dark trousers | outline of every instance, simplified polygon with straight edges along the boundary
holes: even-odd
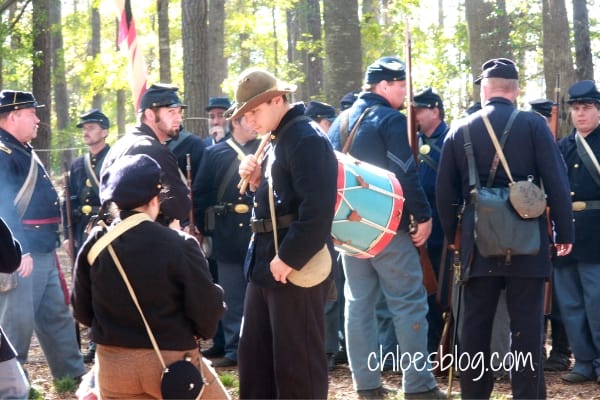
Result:
[[[494,316],[501,288],[506,287],[507,308],[510,318],[511,342],[511,353],[520,359],[513,359],[513,367],[510,369],[513,399],[543,399],[547,396],[541,358],[543,330],[543,312],[544,278],[492,277],[473,277],[463,288],[463,302],[461,311],[462,327],[459,356],[464,355],[457,365],[460,371],[461,394],[463,399],[489,399],[493,388],[494,381],[493,372],[490,366],[490,343]],[[466,354],[470,361],[468,364]]]
[[[250,282],[247,287],[244,309],[244,318],[238,351],[238,362],[241,399],[326,399],[328,391],[328,375],[324,339],[324,306],[330,281],[326,280],[313,288],[301,288],[290,284],[273,288],[261,288]]]

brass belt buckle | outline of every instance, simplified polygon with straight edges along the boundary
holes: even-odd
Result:
[[[239,203],[237,204],[235,204],[233,208],[234,212],[238,213],[239,214],[244,214],[249,212],[249,207],[247,204]]]
[[[92,206],[88,205],[85,205],[81,207],[81,212],[85,215],[87,216],[88,215],[92,212]]]
[[[576,201],[572,203],[572,207],[573,211],[582,211],[586,209],[586,202],[584,201]]]

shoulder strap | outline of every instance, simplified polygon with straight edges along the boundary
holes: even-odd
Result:
[[[575,139],[577,147],[577,152],[583,163],[597,185],[600,186],[600,165],[595,155],[584,137],[576,130]]]
[[[219,186],[216,200],[217,204],[221,203],[225,191],[230,181],[238,170],[240,160],[244,158],[246,154],[235,142],[231,137],[225,141],[232,149],[236,151],[237,155],[237,162],[232,162],[226,172],[226,173],[221,181]]]
[[[13,202],[13,203],[16,208],[18,215],[22,218],[30,204],[32,198],[38,175],[38,167],[37,156],[33,150],[29,155],[30,159],[30,166],[28,174],[23,184],[17,194]]]
[[[344,142],[342,152],[345,154],[349,152],[353,143],[355,135],[363,120],[366,115],[372,110],[378,107],[377,105],[370,107],[368,107],[363,111],[354,125],[346,141]]]
[[[469,183],[469,187],[471,188],[480,186],[479,176],[475,164],[473,146],[471,141],[469,127],[469,122],[463,127],[464,143],[464,148],[467,160],[468,165]]]
[[[87,178],[90,182],[93,192],[97,195],[99,195],[99,188],[98,173],[94,169],[91,164],[91,158],[89,152],[84,155],[83,161],[84,159],[84,168]]]
[[[496,154],[497,154],[508,177],[510,182],[514,182],[513,178],[506,160],[504,155],[503,150],[489,121],[488,117],[484,114],[482,114],[483,121],[487,129],[489,135],[496,150]]]
[[[518,109],[515,109],[511,114],[500,139],[500,146],[503,150],[504,145],[506,141],[510,130],[514,121],[519,113]],[[491,187],[495,178],[499,161],[499,156],[497,151],[493,159],[490,169],[490,172],[488,177],[487,186]]]
[[[101,237],[98,240],[90,249],[87,256],[88,264],[92,265],[102,251],[108,246],[117,238],[132,228],[145,221],[153,221],[146,213],[136,213],[117,224]]]

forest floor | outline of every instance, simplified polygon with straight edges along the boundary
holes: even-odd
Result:
[[[30,377],[32,386],[38,395],[37,399],[53,400],[60,399],[76,399],[75,391],[58,392],[54,385],[52,378],[42,351],[35,337],[33,338],[28,361],[25,365]],[[564,383],[560,378],[561,372],[550,372],[546,374],[547,390],[547,398],[559,400],[600,400],[600,385],[594,382],[575,385]],[[351,374],[347,364],[340,364],[330,373],[328,398],[332,400],[354,400],[358,398],[352,384]],[[234,400],[239,398],[238,393],[237,368],[218,368],[217,371]],[[383,373],[383,382],[384,386],[398,391],[398,395],[390,399],[403,400],[401,388],[402,375],[397,372],[389,371]],[[495,382],[492,399],[499,400],[505,400],[512,399],[509,380],[505,378]],[[459,384],[455,378],[452,388],[453,399],[460,399]],[[444,377],[437,377],[438,386],[443,390],[448,390],[448,379]],[[59,257],[63,265],[68,265],[68,260],[63,252],[59,252]],[[82,340],[82,348],[86,349],[87,335],[83,329]],[[67,268],[63,268],[68,283],[70,283],[71,277]],[[202,343],[202,348],[208,347],[209,343]]]

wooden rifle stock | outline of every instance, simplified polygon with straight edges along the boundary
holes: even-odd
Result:
[[[262,156],[267,145],[271,139],[271,133],[266,133],[262,138],[258,148],[255,153],[256,160],[259,160]],[[249,182],[248,178],[242,178],[238,184],[239,192],[240,194],[244,194],[246,192]]]
[[[406,103],[407,125],[408,139],[417,167],[418,165],[418,153],[417,138],[416,123],[413,99],[411,53],[411,39],[408,21],[406,19],[405,27],[406,47],[405,45],[406,68]],[[427,291],[428,295],[434,294],[437,290],[437,281],[430,258],[425,245],[421,245],[418,249],[423,276],[423,283]],[[414,223],[414,227],[418,226]]]
[[[186,179],[189,191],[190,191],[190,200],[192,204],[189,214],[188,228],[189,232],[188,233],[193,236],[202,244],[202,235],[197,227],[195,223],[194,213],[192,185],[191,166],[191,154],[186,152]]]

